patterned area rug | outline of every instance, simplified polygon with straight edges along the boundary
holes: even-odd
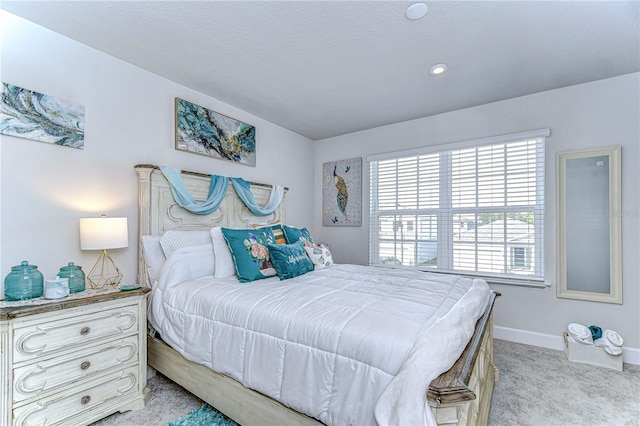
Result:
[[[198,410],[193,410],[187,415],[175,421],[170,422],[165,426],[239,426],[235,422],[222,414],[206,403]]]

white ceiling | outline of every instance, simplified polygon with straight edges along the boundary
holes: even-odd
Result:
[[[1,8],[76,40],[315,140],[547,90],[640,71],[639,1],[605,1],[597,2],[573,1],[428,1],[429,13],[422,20],[410,21],[403,16],[410,1],[1,1]],[[448,64],[449,72],[436,78],[428,75],[430,66],[440,61]]]

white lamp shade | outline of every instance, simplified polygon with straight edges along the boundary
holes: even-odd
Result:
[[[79,218],[80,232],[80,243],[82,250],[97,250],[112,249],[128,247],[128,225],[126,217],[119,218],[103,217],[97,218]]]

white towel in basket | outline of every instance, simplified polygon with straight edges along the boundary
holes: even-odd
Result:
[[[570,323],[568,326],[568,330],[569,336],[573,337],[573,340],[579,343],[588,344],[593,344],[593,339],[592,334],[589,328],[583,325],[575,323]]]
[[[602,337],[594,341],[594,345],[601,347],[605,350],[608,354],[616,356],[622,354],[622,345],[624,341],[622,337],[616,332],[612,330],[605,330]]]

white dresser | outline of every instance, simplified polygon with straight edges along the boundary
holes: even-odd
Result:
[[[80,425],[89,424],[115,412],[144,408],[149,395],[146,385],[146,317],[148,288],[133,291],[103,290],[88,290],[54,302],[37,299],[19,302],[0,302],[0,376],[2,380],[0,390],[0,426],[19,425]]]

